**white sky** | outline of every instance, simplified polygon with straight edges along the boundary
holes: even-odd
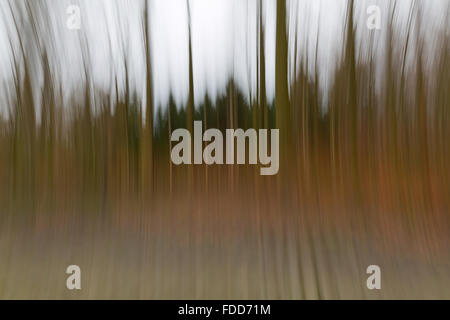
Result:
[[[66,94],[72,87],[83,85],[82,79],[83,69],[80,40],[85,32],[90,55],[91,74],[96,84],[108,89],[116,75],[120,82],[124,82],[123,53],[127,54],[133,83],[144,99],[144,81],[145,75],[142,27],[143,0],[44,0],[51,9],[51,16],[45,18],[51,22],[55,40],[51,44],[57,54],[52,60],[57,80],[62,81]],[[256,9],[258,0],[190,0],[191,5],[195,102],[200,103],[207,92],[214,99],[217,93],[222,93],[232,73],[243,93],[256,92]],[[150,6],[151,14],[152,60],[155,102],[164,107],[171,92],[178,105],[186,103],[188,92],[188,25],[186,0],[153,0]],[[310,60],[313,64],[317,28],[320,27],[319,44],[319,60],[322,87],[326,87],[342,43],[343,27],[346,0],[290,0],[287,5],[291,30],[296,14],[298,18],[299,50],[304,50],[308,40]],[[263,0],[266,41],[266,73],[268,99],[274,98],[275,30],[276,0]],[[0,102],[5,100],[4,82],[11,77],[10,68],[11,55],[8,39],[8,29],[13,30],[6,0],[0,0]],[[448,0],[418,0],[425,8],[424,24],[433,33],[437,26],[448,28]],[[359,24],[359,36],[364,39],[370,35],[365,27],[367,17],[365,10],[370,4],[379,4],[382,10],[382,31],[386,25],[388,0],[356,0],[356,20]],[[82,22],[80,31],[68,30],[65,26],[67,18],[66,9],[71,4],[80,5]],[[399,28],[405,26],[411,0],[400,0],[398,4],[398,15],[397,20]],[[291,59],[293,51],[291,46]]]

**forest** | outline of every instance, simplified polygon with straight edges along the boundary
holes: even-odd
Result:
[[[170,261],[171,268],[152,264],[152,268],[178,275],[177,261],[194,275],[178,291],[170,284],[155,284],[159,291],[142,291],[145,297],[178,297],[177,293],[192,297],[264,297],[305,298],[368,297],[363,288],[345,286],[346,277],[334,281],[333,266],[365,276],[344,265],[366,261],[367,255],[390,257],[404,251],[420,260],[418,269],[433,265],[448,265],[450,214],[450,50],[448,22],[432,33],[426,30],[421,1],[412,1],[404,33],[396,28],[397,1],[389,1],[384,36],[378,30],[366,30],[366,21],[358,18],[354,0],[345,1],[344,38],[334,64],[335,71],[326,89],[321,84],[317,45],[298,36],[286,25],[298,23],[283,0],[276,0],[276,11],[274,100],[268,99],[266,91],[265,31],[262,14],[263,0],[258,0],[254,19],[257,38],[256,92],[243,92],[231,74],[223,94],[216,97],[194,97],[193,58],[191,39],[191,16],[188,11],[189,85],[186,105],[179,106],[172,96],[165,107],[156,106],[153,98],[155,81],[150,27],[151,1],[142,1],[141,12],[145,65],[145,98],[136,90],[129,67],[131,58],[123,55],[124,80],[115,77],[109,90],[97,85],[90,73],[92,67],[88,41],[81,31],[79,37],[83,55],[82,78],[73,91],[67,92],[57,80],[54,42],[57,36],[45,18],[52,1],[5,1],[0,14],[14,22],[7,25],[13,78],[1,83],[3,111],[0,118],[0,230],[29,230],[41,235],[116,231],[127,239],[137,234],[149,241],[153,256]],[[194,121],[201,121],[204,131],[217,127],[225,137],[226,129],[279,129],[279,172],[274,176],[260,175],[263,164],[217,165],[175,165],[171,160],[172,148],[171,135],[176,129],[185,128],[193,137]],[[243,290],[224,273],[212,271],[203,277],[219,276],[223,280],[216,291],[207,286],[199,274],[207,260],[219,270],[242,270]],[[118,297],[139,295],[131,289],[124,289]],[[193,255],[188,258],[174,248],[179,246]],[[426,42],[432,38],[435,50],[426,50]],[[436,276],[442,286],[450,280]],[[296,50],[305,46],[313,55]],[[238,264],[226,267],[223,261],[233,261]],[[103,296],[92,288],[91,296]],[[385,294],[395,296],[401,294],[394,290]],[[440,293],[448,298],[448,287]]]

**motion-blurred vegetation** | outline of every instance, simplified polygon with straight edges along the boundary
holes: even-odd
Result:
[[[293,65],[288,65],[288,48],[297,46],[288,43],[288,39],[299,39],[286,34],[286,7],[284,1],[277,1],[275,102],[266,101],[265,63],[258,64],[258,92],[250,102],[230,78],[225,95],[213,100],[207,96],[198,109],[194,105],[192,49],[189,44],[189,96],[187,106],[179,108],[171,98],[166,109],[153,107],[148,7],[143,12],[143,30],[146,41],[146,106],[129,84],[127,70],[124,88],[117,83],[110,93],[96,86],[90,79],[89,54],[85,51],[85,80],[63,106],[63,91],[53,76],[51,37],[43,20],[50,1],[9,1],[15,25],[9,29],[20,38],[20,51],[12,49],[15,94],[0,125],[0,221],[5,227],[8,221],[29,221],[38,232],[91,221],[149,232],[158,225],[143,227],[145,219],[168,219],[171,232],[191,234],[200,242],[211,234],[226,238],[221,229],[261,239],[282,238],[280,246],[273,247],[274,252],[290,246],[290,236],[309,239],[314,270],[315,246],[342,241],[344,230],[361,238],[373,236],[384,249],[399,246],[428,258],[439,252],[448,250],[450,219],[450,80],[449,35],[446,27],[432,35],[439,44],[432,57],[425,55],[423,38],[431,34],[422,32],[420,1],[412,6],[406,35],[393,28],[396,6],[392,5],[386,39],[380,38],[386,51],[382,60],[376,59],[373,38],[375,30],[368,33],[372,38],[365,43],[357,41],[356,31],[366,26],[355,19],[353,0],[347,6],[345,34],[341,58],[336,59],[336,72],[327,91],[320,87],[318,58],[296,54]],[[259,176],[259,169],[252,166],[174,166],[170,161],[170,133],[176,128],[184,127],[192,130],[193,120],[201,120],[206,128],[280,128],[280,171],[276,177]],[[264,61],[264,29],[260,10],[258,28],[260,60]],[[31,79],[35,69],[43,71],[43,87],[35,85]],[[289,254],[285,253],[279,265],[290,266]],[[327,297],[320,290],[321,277],[317,276],[318,297]],[[298,261],[299,282],[306,272]],[[287,285],[294,277],[277,279]],[[295,77],[288,81],[289,70],[295,70]],[[278,296],[289,297],[279,286]],[[42,98],[36,106],[36,89]],[[371,48],[366,52],[357,48],[364,45]],[[128,58],[124,56],[124,67],[128,66]]]

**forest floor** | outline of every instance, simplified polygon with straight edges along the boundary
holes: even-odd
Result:
[[[126,219],[114,217],[106,221],[73,219],[45,224],[42,219],[35,219],[33,223],[6,221],[0,226],[0,299],[393,299],[450,299],[450,254],[448,237],[443,233],[424,230],[408,233],[394,227],[384,230],[381,222],[364,223],[356,219],[305,219],[305,215],[290,209],[294,214],[282,214],[275,204],[267,200],[264,207],[257,209],[254,202],[223,197],[211,197],[202,205],[185,200],[173,201],[170,208],[161,204],[152,209],[152,214],[130,214]],[[67,290],[66,285],[68,265],[78,265],[81,269],[81,290]],[[366,285],[367,277],[366,270],[369,265],[378,265],[381,269],[381,290],[369,290]],[[429,242],[424,234],[434,236]]]

